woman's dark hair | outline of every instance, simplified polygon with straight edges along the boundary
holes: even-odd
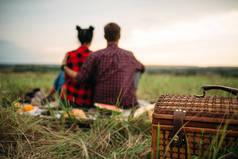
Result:
[[[77,25],[76,28],[78,32],[78,38],[82,45],[83,44],[89,44],[92,40],[94,27],[92,26],[91,26],[87,29],[81,29],[81,27]]]
[[[118,25],[115,23],[111,23],[107,24],[104,28],[104,34],[105,32],[104,36],[106,40],[110,42],[115,41],[117,41],[120,37],[120,29],[119,25]]]

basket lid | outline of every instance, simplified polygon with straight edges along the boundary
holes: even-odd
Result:
[[[173,95],[165,94],[167,95],[162,95],[158,100],[155,105],[154,112],[156,114],[168,114],[172,115],[174,111],[179,110],[186,111],[186,115],[191,116],[195,116],[193,115],[204,117],[209,117],[234,118],[238,118],[238,97],[234,98],[230,97],[203,97],[201,98],[193,96],[179,95]]]

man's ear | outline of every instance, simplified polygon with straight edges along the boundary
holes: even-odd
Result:
[[[76,24],[76,28],[78,31],[81,30],[81,27],[77,25]]]

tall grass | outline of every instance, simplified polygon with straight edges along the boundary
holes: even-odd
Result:
[[[110,117],[106,116],[101,116],[96,120],[90,123],[86,123],[84,125],[76,120],[63,118],[58,120],[54,119],[40,119],[40,118],[17,114],[11,106],[5,107],[0,106],[0,154],[1,158],[147,158],[150,154],[151,128],[151,123],[143,117],[137,120],[119,120],[118,115]]]
[[[145,115],[136,120],[129,119],[128,121],[120,120],[120,115],[113,115],[109,117],[105,115],[101,115],[94,121],[83,124],[72,118],[68,119],[64,118],[58,119],[43,119],[36,117],[21,115],[17,113],[13,106],[15,101],[23,97],[25,93],[37,87],[42,88],[45,92],[52,86],[54,78],[57,76],[57,72],[51,73],[0,73],[0,158],[28,158],[35,159],[50,158],[54,159],[63,158],[109,158],[113,159],[118,158],[129,158],[133,159],[140,158],[150,158],[151,134],[151,122],[147,119]],[[149,100],[153,102],[162,94],[168,93],[175,94],[201,94],[199,88],[205,84],[218,84],[238,88],[238,78],[226,78],[218,76],[186,76],[164,75],[150,75],[146,74],[142,76],[137,93],[138,98]],[[222,93],[212,92],[211,94],[227,95]]]

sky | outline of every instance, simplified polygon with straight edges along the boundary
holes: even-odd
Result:
[[[104,38],[103,27],[110,22],[116,22],[121,28],[121,38],[119,42],[119,47],[132,51],[137,59],[146,65],[170,65],[193,66],[238,66],[238,0],[0,0],[0,64],[60,64],[66,52],[77,49],[79,45],[77,38],[76,24],[86,29],[90,25],[95,27],[93,40],[90,49],[95,51],[106,47],[106,42]]]

